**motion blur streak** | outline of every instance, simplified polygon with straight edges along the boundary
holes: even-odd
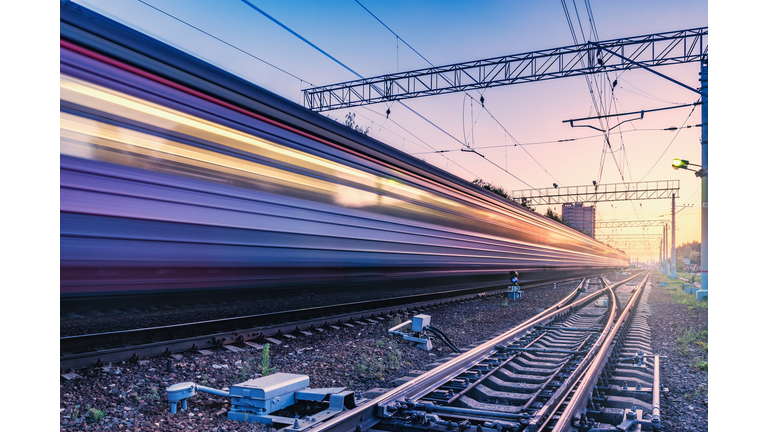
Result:
[[[286,285],[316,288],[339,285],[358,287],[388,281],[401,287],[416,286],[437,277],[501,278],[511,269],[532,272],[615,268],[627,265],[627,256],[591,238],[516,205],[420,161],[71,3],[62,4],[62,38],[71,49],[62,46],[60,82],[61,298],[90,296],[244,288],[255,290]],[[135,66],[118,67],[127,60]],[[92,48],[101,54],[87,55]]]

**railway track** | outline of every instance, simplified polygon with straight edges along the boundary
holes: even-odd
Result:
[[[583,281],[577,290],[554,306],[514,328],[444,363],[391,391],[366,402],[308,430],[317,431],[360,431],[364,430],[417,431],[432,430],[515,431],[625,431],[656,430],[660,428],[659,381],[659,357],[650,355],[650,336],[645,319],[645,284],[648,278],[647,274],[629,278],[613,284],[600,277],[600,285]]]
[[[65,372],[93,366],[177,353],[223,347],[229,347],[261,341],[281,335],[323,331],[333,326],[342,326],[370,320],[379,320],[402,311],[415,310],[437,306],[443,304],[502,294],[507,289],[495,286],[456,290],[336,305],[300,309],[275,313],[262,314],[130,330],[60,337],[60,371]],[[523,286],[524,292],[552,285],[548,283]]]

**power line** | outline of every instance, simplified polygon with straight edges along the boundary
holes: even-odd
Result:
[[[431,66],[434,67],[434,65],[420,53],[389,27],[380,19],[368,9],[359,1],[355,0],[358,5],[359,5],[375,19],[385,27],[389,31],[394,35],[395,35],[397,39],[401,41],[426,62]],[[496,118],[492,114],[484,105],[481,100],[481,106],[490,116],[505,132],[508,135],[515,141],[517,141]],[[549,175],[554,178],[554,176],[545,169],[528,151],[523,148],[523,149],[528,155],[532,159]],[[493,164],[528,186],[532,187],[517,177],[513,175],[508,171],[500,167],[483,156],[481,156]],[[471,101],[476,101],[470,94],[465,91],[465,95],[470,97]],[[472,133],[476,122],[473,117],[473,124]],[[463,145],[467,146],[465,141]],[[450,134],[447,135],[451,136]],[[466,142],[466,135],[465,140]],[[554,180],[558,181],[557,179]],[[479,120],[479,114],[478,117]]]
[[[355,71],[337,59],[291,29],[278,20],[254,5],[247,0],[241,0],[241,1],[267,18],[301,40],[320,52],[358,77],[362,79],[363,77]],[[416,111],[399,101],[400,105],[401,105],[453,139],[460,143],[462,143],[458,139],[432,122]],[[513,177],[522,182],[523,181],[513,175]],[[455,162],[451,161],[458,166],[461,166]],[[444,157],[450,161],[445,155],[441,155]],[[397,124],[406,131],[408,130]],[[434,150],[435,149],[427,144],[427,145]],[[415,137],[409,130],[408,132]],[[467,169],[462,167],[464,169],[469,172]],[[423,142],[425,141],[418,139]]]
[[[656,161],[647,172],[640,181],[646,178],[647,176],[658,163],[670,147],[675,140],[679,134],[684,128],[685,125],[688,121],[696,108],[696,104],[694,106],[681,127],[677,129],[676,134]]]
[[[512,144],[508,144],[487,146],[476,146],[475,149],[478,150],[514,147],[519,146],[523,147],[526,146],[572,142],[588,139],[603,137],[603,134],[592,135],[581,137],[538,142],[522,143],[516,142]],[[621,132],[624,133],[642,132],[655,131],[679,131],[683,129],[688,129],[699,126],[697,125],[688,125],[679,127],[675,126],[659,129],[653,128],[633,129]],[[461,151],[461,149],[447,149],[443,150],[435,150],[439,153],[444,153]],[[426,153],[413,153],[416,154],[428,154]]]
[[[359,1],[355,0],[359,5],[375,19],[380,23],[388,30],[407,46],[420,57],[429,64],[434,67],[434,65],[403,39],[375,15],[369,10]]]
[[[251,3],[247,0],[240,0],[244,3],[260,13],[278,25],[298,38],[329,58],[355,75],[360,78],[364,78],[363,77],[340,61],[335,58],[300,35],[282,23]]]
[[[312,86],[316,85],[301,78],[252,54],[215,36],[183,20],[142,0],[136,0],[141,3],[167,16],[192,28],[208,36],[257,60],[302,82],[306,82]]]

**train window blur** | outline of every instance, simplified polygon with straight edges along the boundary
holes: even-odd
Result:
[[[437,225],[453,230],[485,233],[486,241],[525,245],[555,245],[544,248],[555,254],[561,248],[592,255],[594,247],[603,245],[565,230],[544,229],[541,222],[506,211],[493,211],[446,198],[418,188],[294,149],[172,109],[62,74],[60,78],[60,98],[64,101],[109,115],[111,119],[102,121],[62,111],[60,119],[61,135],[61,154],[79,158],[113,163],[152,171],[168,173],[345,207],[358,208],[374,213]],[[149,131],[158,129],[170,131],[191,143],[211,142],[254,155],[253,160],[237,157],[154,135]],[[118,125],[116,118],[131,119],[133,127]],[[146,130],[137,130],[136,122],[146,125]]]

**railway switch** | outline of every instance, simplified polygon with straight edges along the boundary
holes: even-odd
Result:
[[[276,374],[250,380],[234,385],[227,391],[215,389],[188,382],[172,385],[166,389],[171,407],[171,413],[176,413],[179,401],[183,410],[187,410],[187,399],[200,392],[208,393],[231,398],[231,409],[228,414],[228,419],[273,425],[277,424],[292,426],[292,430],[301,431],[329,418],[347,409],[355,408],[356,404],[354,392],[341,388],[323,388],[315,389],[309,388],[309,377],[305,375],[278,373]],[[294,405],[297,401],[318,402],[327,402],[327,409],[301,419],[297,419],[273,415],[277,411]]]
[[[404,322],[388,330],[389,333],[401,336],[407,341],[418,348],[428,351],[432,350],[432,342],[430,337],[425,334],[425,329],[431,322],[431,316],[423,314],[415,315],[413,319]],[[410,331],[406,330],[410,323]]]
[[[401,336],[412,345],[430,352],[433,346],[431,338],[425,333],[428,332],[432,333],[444,341],[447,346],[457,353],[461,352],[450,340],[446,334],[435,327],[431,326],[431,316],[423,314],[414,315],[413,319],[400,324],[388,330],[389,333]],[[410,332],[406,329],[410,323]]]

